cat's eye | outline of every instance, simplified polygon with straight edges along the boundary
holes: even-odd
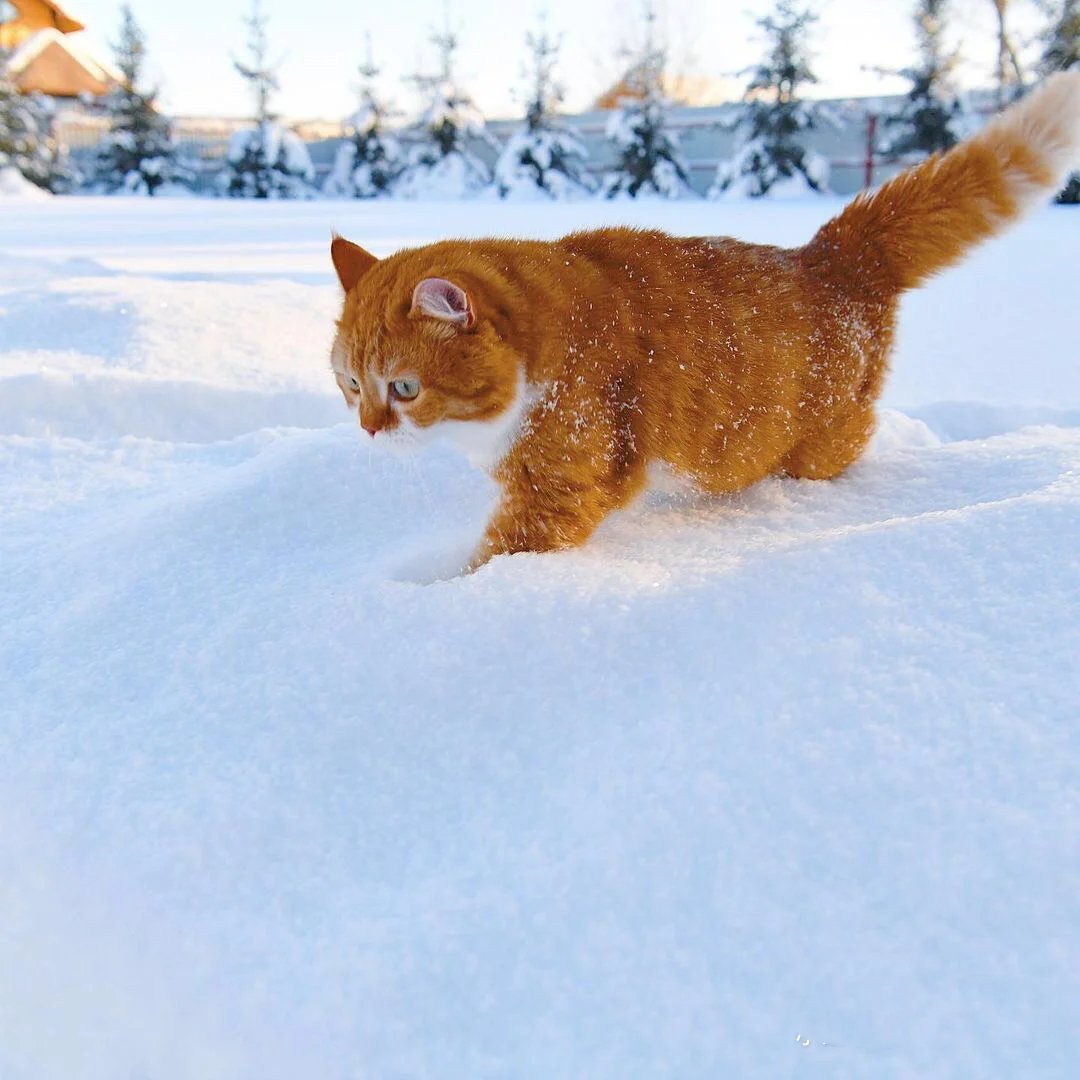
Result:
[[[359,393],[361,389],[361,384],[358,378],[354,375],[350,374],[347,378],[348,384],[352,391],[356,393]]]
[[[393,380],[390,385],[394,395],[399,399],[408,401],[416,398],[420,391],[420,382],[415,376]]]

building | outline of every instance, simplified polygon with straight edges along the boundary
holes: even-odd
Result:
[[[65,11],[62,5],[54,0],[0,0],[0,48],[10,52],[6,65],[8,77],[23,94],[37,92],[56,98],[100,97],[109,92],[119,81],[119,76],[109,63],[94,56],[85,43],[82,34],[84,25]]]
[[[9,50],[17,49],[27,39],[42,30],[54,29],[63,34],[78,32],[85,28],[83,24],[63,10],[60,4],[47,0],[0,0],[0,49]]]

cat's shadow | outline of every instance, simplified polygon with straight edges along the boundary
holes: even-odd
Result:
[[[389,568],[390,580],[403,583],[424,586],[447,582],[467,576],[466,568],[476,545],[459,539],[436,546],[430,545],[413,550],[393,561]]]

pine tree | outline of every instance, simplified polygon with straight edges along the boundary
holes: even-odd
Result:
[[[244,21],[248,28],[248,62],[233,61],[235,69],[248,84],[253,98],[255,127],[232,135],[226,156],[226,167],[219,182],[224,193],[236,197],[259,198],[303,198],[313,196],[314,169],[306,147],[296,134],[282,127],[270,109],[271,97],[279,88],[276,69],[268,60],[267,19],[262,11],[260,0],[252,0],[252,12]]]
[[[391,109],[377,97],[375,86],[378,70],[373,63],[371,45],[369,37],[366,60],[358,69],[361,77],[359,109],[346,121],[346,139],[338,149],[334,164],[323,188],[325,194],[362,198],[370,198],[388,193],[404,166],[400,142],[386,128]]]
[[[1059,0],[1056,9],[1050,9],[1051,21],[1042,36],[1043,48],[1039,63],[1039,73],[1045,77],[1058,71],[1080,66],[1080,0]],[[1071,175],[1056,201],[1062,204],[1080,205],[1080,171]]]
[[[958,61],[958,52],[946,52],[943,41],[944,23],[950,0],[916,0],[915,19],[919,57],[917,65],[894,72],[910,81],[911,87],[901,107],[884,118],[885,134],[877,150],[886,157],[898,157],[909,154],[925,156],[948,149],[959,141],[955,126],[961,115],[959,100],[947,90],[948,80]]]
[[[508,140],[495,165],[495,183],[500,196],[526,196],[540,194],[557,199],[590,192],[594,184],[583,167],[587,156],[584,144],[556,121],[556,112],[563,99],[563,90],[553,77],[561,41],[550,36],[542,20],[537,32],[526,33],[526,43],[530,53],[528,65],[524,73],[529,80],[525,126]]]
[[[806,35],[818,17],[796,0],[777,0],[774,13],[757,20],[770,49],[760,64],[750,70],[751,80],[746,90],[742,116],[735,126],[741,136],[741,146],[732,161],[721,163],[709,197],[731,191],[755,197],[765,196],[782,184],[786,188],[793,184],[819,193],[827,190],[828,164],[822,156],[806,148],[800,139],[803,133],[815,128],[819,120],[832,118],[822,107],[809,105],[801,99],[801,87],[818,82],[811,68],[805,45]]]
[[[146,55],[145,37],[129,5],[122,6],[120,38],[114,47],[115,58],[123,81],[109,97],[106,106],[110,119],[110,130],[103,140],[96,157],[90,186],[109,192],[123,191],[130,194],[154,195],[164,184],[185,182],[192,178],[192,171],[181,164],[169,122],[159,114],[155,106],[157,90],[141,88],[142,70]]]
[[[1080,66],[1080,0],[1058,0],[1049,10],[1051,21],[1041,36],[1043,48],[1039,64],[1039,73],[1044,76],[1076,66]]]
[[[455,55],[459,45],[457,36],[447,27],[442,33],[435,33],[430,37],[439,54],[438,70],[432,74],[416,74],[410,79],[428,102],[410,131],[415,141],[408,154],[406,164],[393,192],[406,197],[459,197],[478,192],[491,183],[491,172],[483,161],[467,148],[466,138],[482,139],[494,148],[498,146],[486,129],[482,116],[469,95],[460,87],[455,70]]]
[[[0,170],[13,169],[28,182],[47,190],[53,190],[63,186],[68,177],[63,165],[62,156],[52,133],[51,114],[44,100],[36,96],[24,96],[9,78],[7,72],[7,54],[0,49]]]
[[[664,88],[664,79],[667,63],[666,49],[658,39],[655,10],[650,0],[646,0],[643,11],[644,31],[640,48],[625,54],[629,64],[623,83],[629,93],[608,121],[606,138],[615,145],[618,155],[618,169],[605,176],[601,187],[608,199],[624,193],[634,198],[645,192],[669,198],[683,197],[690,192],[687,166],[680,150],[677,135],[669,128],[667,116],[669,105]]]

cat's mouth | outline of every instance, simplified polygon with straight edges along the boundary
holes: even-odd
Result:
[[[364,442],[379,452],[397,453],[406,454],[417,450],[424,440],[418,438],[416,430],[402,421],[391,428],[381,428],[374,431],[367,429],[361,428],[361,432],[364,438]]]

